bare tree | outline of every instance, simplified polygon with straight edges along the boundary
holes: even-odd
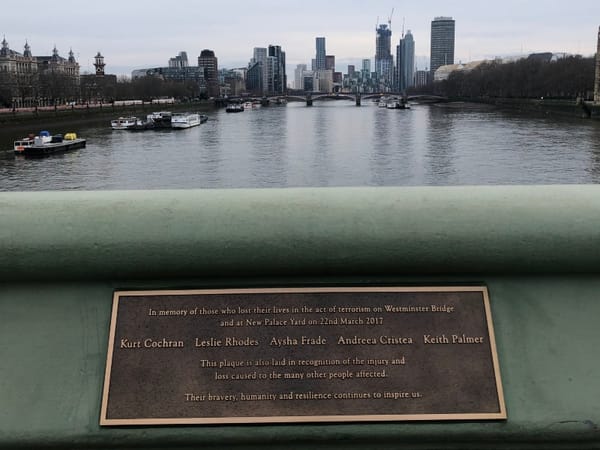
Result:
[[[441,94],[451,97],[480,98],[484,97],[505,98],[545,98],[574,99],[593,89],[594,75],[594,58],[584,58],[580,56],[572,56],[553,61],[545,60],[538,58],[526,58],[515,62],[503,63],[493,62],[483,63],[469,72],[461,71],[456,71],[450,74],[449,79],[436,84],[435,89]]]

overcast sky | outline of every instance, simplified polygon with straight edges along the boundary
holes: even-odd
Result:
[[[303,63],[309,65],[315,54],[315,36],[326,36],[326,53],[336,55],[336,70],[346,72],[348,64],[360,64],[361,59],[375,57],[375,23],[387,23],[393,7],[392,26],[393,54],[400,38],[404,18],[406,30],[411,30],[415,40],[419,68],[424,68],[429,55],[431,20],[436,16],[452,16],[456,21],[456,62],[543,51],[575,53],[589,56],[595,54],[600,15],[600,0],[507,0],[491,2],[487,0],[430,0],[424,1],[356,0],[176,0],[140,0],[88,2],[65,0],[1,0],[0,34],[4,35],[12,49],[22,52],[25,41],[29,42],[34,55],[50,55],[55,44],[63,57],[72,48],[81,66],[82,72],[93,71],[93,57],[99,50],[105,57],[107,73],[128,74],[135,68],[166,66],[169,59],[186,50],[191,65],[196,65],[201,50],[207,48],[214,51],[222,68],[245,67],[252,55],[253,48],[279,44],[286,53],[288,68]]]

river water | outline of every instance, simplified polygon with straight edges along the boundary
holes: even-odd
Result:
[[[27,159],[12,154],[12,141],[22,135],[4,127],[0,134],[0,191],[280,187],[460,185],[590,183],[600,183],[600,122],[580,119],[557,118],[499,111],[490,107],[467,105],[412,105],[411,110],[387,110],[369,102],[358,108],[350,101],[315,102],[313,108],[297,102],[228,115],[224,110],[210,111],[208,122],[192,129],[137,132],[113,131],[107,122],[70,129],[57,129],[50,132],[75,131],[87,140],[87,148],[39,159]]]

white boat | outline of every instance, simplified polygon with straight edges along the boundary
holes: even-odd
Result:
[[[169,111],[158,111],[147,115],[147,121],[155,124],[155,128],[171,128],[171,123],[172,113]]]
[[[388,100],[388,101],[386,105],[387,109],[409,109],[409,106],[407,101],[403,98],[395,98]]]
[[[86,147],[86,139],[78,138],[75,133],[67,133],[64,137],[60,134],[51,136],[49,143],[45,138],[45,136],[35,136],[33,144],[23,149],[22,154],[27,157],[40,157],[55,153],[65,152],[71,150],[82,148]]]
[[[195,126],[200,125],[201,121],[200,115],[196,113],[174,113],[171,118],[171,127],[179,129],[182,128],[189,128]]]
[[[27,137],[19,140],[14,141],[14,152],[18,154],[23,154],[25,149],[32,146],[36,143],[36,138],[39,138],[38,143],[48,143],[52,141],[52,137],[48,131],[41,131],[37,137],[32,134]]]
[[[242,112],[245,110],[243,105],[241,104],[236,103],[232,103],[227,105],[226,110],[227,113],[233,113]]]
[[[261,106],[260,102],[253,102],[250,101],[243,103],[243,107],[245,110],[249,110],[256,109],[260,108]]]
[[[387,108],[387,104],[389,99],[388,97],[382,96],[379,100],[378,107],[383,108]]]
[[[137,117],[119,117],[119,118],[111,121],[111,126],[113,130],[125,130],[133,126],[137,123]]]

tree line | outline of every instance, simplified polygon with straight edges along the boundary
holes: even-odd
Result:
[[[593,98],[595,70],[595,58],[587,58],[579,56],[569,56],[553,61],[531,55],[530,57],[512,62],[502,63],[497,61],[485,62],[469,71],[462,71],[458,70],[451,73],[448,79],[434,84],[433,88],[436,94],[452,97],[477,99],[486,98],[540,98],[573,99],[579,98],[588,99]]]
[[[116,81],[99,83],[94,80],[82,77],[79,83],[74,78],[64,74],[50,71],[39,73],[23,74],[15,75],[0,70],[0,107],[11,107],[16,99],[21,100],[21,105],[33,106],[38,104],[45,105],[63,104],[67,102],[91,102],[102,101],[108,103],[114,100],[122,100],[137,99],[147,101],[158,98],[171,97],[182,100],[188,100],[202,98],[207,98],[206,90],[202,88],[198,82],[194,80],[173,81],[155,77],[145,77],[130,79],[125,76],[118,77]]]
[[[197,81],[191,80],[177,81],[167,80],[157,77],[153,77],[149,76],[132,79],[123,76],[118,78],[115,92],[117,100],[136,99],[147,101],[157,98],[166,97],[172,97],[177,99],[186,100],[201,98],[207,98],[206,93],[202,90],[200,85]]]
[[[0,72],[0,106],[10,107],[15,99],[26,100],[33,104],[43,100],[46,103],[53,104],[57,101],[61,102],[73,101],[77,101],[79,97],[79,86],[74,78],[61,73],[50,71],[46,71],[39,73],[21,73],[16,76],[7,72]]]

